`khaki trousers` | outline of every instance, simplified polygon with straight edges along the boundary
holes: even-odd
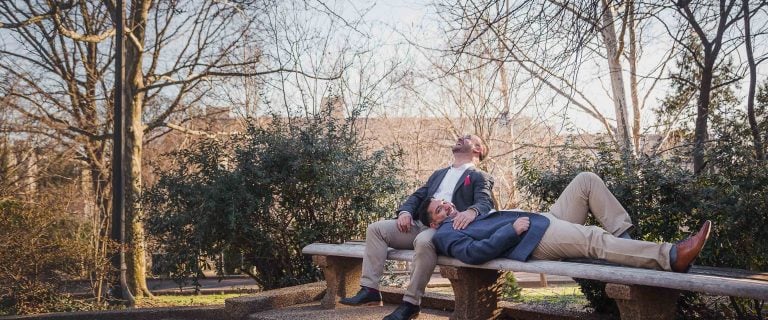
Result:
[[[362,270],[361,286],[378,289],[385,265],[388,248],[415,250],[415,254],[412,264],[412,274],[403,300],[416,305],[420,305],[421,298],[436,266],[437,256],[435,248],[432,242],[432,238],[436,230],[428,227],[422,226],[420,222],[410,228],[410,232],[404,233],[397,229],[396,220],[386,220],[373,223],[368,226],[366,234],[366,244]]]
[[[625,239],[617,237],[630,228],[632,224],[628,214],[609,190],[600,177],[592,173],[580,173],[566,188],[548,213],[541,214],[550,220],[550,224],[539,244],[532,254],[533,258],[543,260],[557,260],[567,258],[585,258],[602,259],[610,262],[629,266],[653,269],[671,270],[669,254],[672,244]],[[604,228],[583,225],[590,211]]]

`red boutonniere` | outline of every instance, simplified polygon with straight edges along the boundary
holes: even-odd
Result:
[[[470,176],[468,175],[467,175],[464,180],[464,186],[469,186],[471,182],[470,180]]]

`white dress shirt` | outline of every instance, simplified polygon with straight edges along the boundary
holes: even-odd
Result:
[[[470,162],[465,164],[458,167],[451,167],[446,173],[437,190],[433,196],[436,199],[440,199],[444,201],[451,202],[456,184],[458,183],[460,179],[464,178],[464,173],[466,169],[474,166],[474,164]]]

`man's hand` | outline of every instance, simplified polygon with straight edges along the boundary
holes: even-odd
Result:
[[[530,219],[527,217],[520,217],[513,223],[513,227],[518,235],[519,235],[528,230],[530,226]]]
[[[462,230],[466,228],[477,216],[477,210],[469,209],[464,211],[457,213],[453,221],[453,228],[456,230]]]
[[[397,227],[400,232],[406,233],[410,231],[413,222],[411,214],[407,212],[403,212],[398,216],[397,221]]]

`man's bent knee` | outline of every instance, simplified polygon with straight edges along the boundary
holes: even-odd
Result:
[[[378,221],[368,225],[366,232],[366,238],[378,237],[382,237],[383,231],[382,233],[382,229],[386,227],[386,221]]]
[[[433,242],[432,241],[431,237],[418,237],[413,241],[414,249],[417,251],[426,250],[435,251],[435,247]]]
[[[602,179],[596,174],[592,172],[584,171],[586,172],[581,172],[577,175],[575,179],[592,180],[598,180],[602,181]]]

